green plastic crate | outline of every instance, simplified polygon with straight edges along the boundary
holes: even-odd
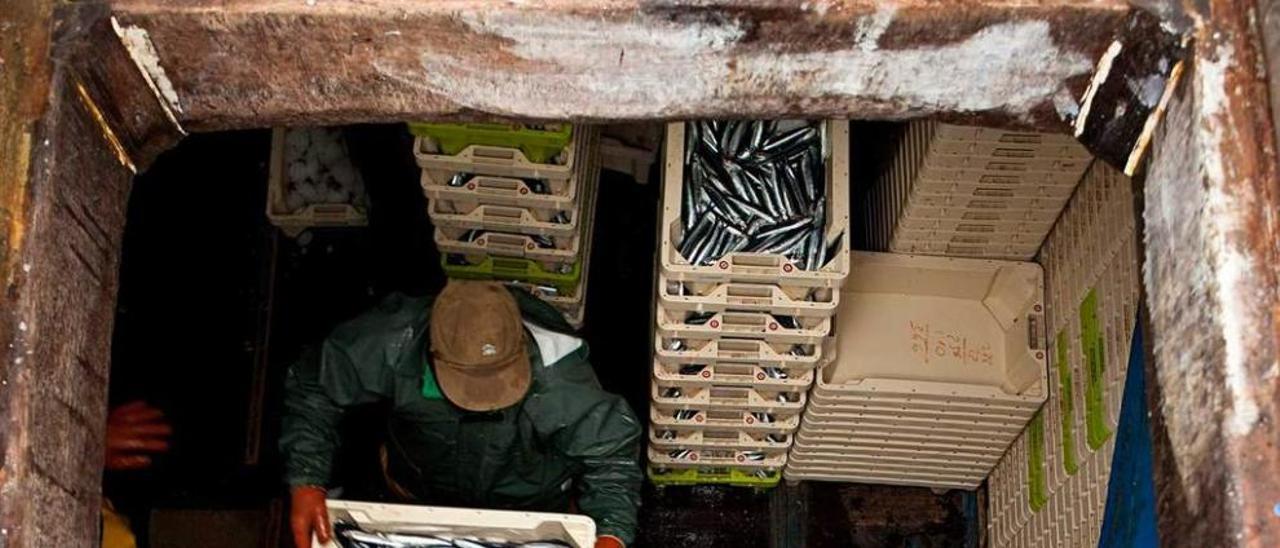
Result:
[[[419,137],[428,137],[437,141],[443,154],[454,155],[471,145],[479,145],[518,148],[530,162],[548,164],[570,143],[572,132],[572,124],[556,124],[548,125],[554,129],[529,129],[520,124],[468,123],[408,123],[410,132]]]
[[[664,473],[656,471],[651,465],[648,469],[648,476],[651,482],[658,486],[673,486],[713,484],[766,489],[776,486],[783,476],[780,471],[771,472],[767,477],[759,477],[751,473],[731,468],[701,469],[672,469]]]
[[[575,261],[570,272],[562,273],[546,270],[540,262],[524,258],[489,256],[477,263],[460,264],[450,261],[450,256],[458,257],[458,254],[441,254],[441,265],[447,276],[454,278],[478,280],[518,281],[555,287],[562,295],[572,297],[577,288],[582,275],[582,260]]]

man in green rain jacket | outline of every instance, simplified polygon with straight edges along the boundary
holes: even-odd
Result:
[[[330,536],[324,489],[339,442],[338,425],[346,407],[387,400],[393,406],[383,460],[390,491],[417,502],[472,507],[566,512],[574,499],[579,510],[597,521],[597,548],[620,548],[634,539],[642,473],[638,462],[641,427],[634,414],[620,397],[602,391],[587,359],[587,348],[581,339],[567,334],[568,326],[554,309],[523,292],[510,291],[497,283],[451,281],[435,300],[392,295],[376,308],[336,328],[319,349],[309,352],[289,371],[281,445],[292,495],[291,523],[297,548],[309,548],[313,532],[324,543]]]

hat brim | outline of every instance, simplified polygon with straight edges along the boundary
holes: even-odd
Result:
[[[523,398],[531,384],[531,367],[527,352],[522,348],[506,362],[488,367],[481,371],[455,365],[437,357],[435,365],[435,376],[443,395],[455,405],[465,410],[476,412],[488,412],[512,406]]]

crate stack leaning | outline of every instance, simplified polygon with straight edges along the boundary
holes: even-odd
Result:
[[[1028,261],[1033,258],[1092,160],[1087,151],[1069,135],[1042,134],[943,124],[929,119],[909,123],[892,164],[870,190],[862,219],[868,249],[900,253]]]
[[[971,489],[977,489],[1047,398],[1046,353],[1043,331],[1044,303],[1042,269],[1035,263],[855,252],[851,264],[851,273],[840,296],[838,343],[834,360],[819,372],[784,474],[789,481],[812,480]]]
[[[556,307],[576,329],[584,320],[594,213],[600,168],[598,129],[589,126],[562,124],[543,125],[414,123],[409,126],[415,136],[414,155],[422,170],[421,185],[426,196],[443,269],[450,278],[497,280],[524,288]]]
[[[1050,399],[991,474],[988,486],[988,537],[993,548],[1026,548],[1038,546],[1099,546],[1132,341],[1140,303],[1140,240],[1132,182],[1117,170],[1098,160],[1093,164],[1040,253],[1039,261],[1045,269],[1049,302],[1047,320],[1050,366]]]
[[[655,346],[648,456],[650,478],[658,485],[714,483],[764,487],[778,483],[817,369],[824,362],[842,285],[849,272],[848,122],[841,120],[809,122],[707,121],[668,124],[664,156],[663,206],[659,227]]]

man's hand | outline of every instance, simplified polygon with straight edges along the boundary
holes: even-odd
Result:
[[[151,455],[167,452],[169,448],[168,439],[173,430],[161,411],[141,401],[134,401],[111,410],[107,421],[104,466],[107,470],[137,470],[149,467],[153,461]]]
[[[326,492],[324,488],[316,486],[301,486],[291,488],[291,527],[293,532],[296,548],[310,548],[313,530],[321,543],[328,543],[331,537],[330,525],[326,503]]]
[[[625,548],[621,540],[617,537],[608,535],[598,537],[595,544],[595,548]]]

